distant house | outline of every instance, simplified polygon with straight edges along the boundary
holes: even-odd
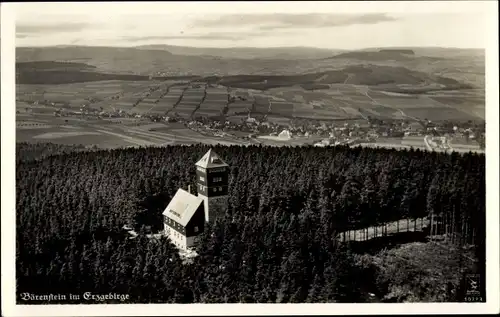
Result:
[[[406,129],[408,131],[416,132],[420,132],[424,131],[424,127],[419,123],[417,122],[413,122],[409,124]]]
[[[404,136],[418,136],[419,134],[419,132],[413,131],[406,131],[405,133],[404,131]]]
[[[281,139],[289,139],[291,138],[291,134],[290,131],[286,130],[284,130],[277,136]]]
[[[326,146],[330,145],[330,143],[331,143],[329,139],[324,139],[320,142]]]

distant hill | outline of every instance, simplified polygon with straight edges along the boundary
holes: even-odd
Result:
[[[419,82],[419,78],[423,78],[423,73],[430,78],[424,79],[428,83],[436,82],[436,78],[450,78],[478,88],[484,88],[484,51],[472,49],[430,48],[378,48],[350,51],[338,51],[299,47],[271,48],[200,48],[164,45],[150,45],[138,47],[102,47],[80,46],[32,47],[20,47],[16,49],[16,59],[17,63],[28,62],[52,62],[85,64],[94,68],[84,70],[98,73],[143,76],[164,77],[184,76],[223,77],[256,75],[265,76],[296,76],[329,71],[351,72],[356,73],[356,68],[346,71],[346,67],[366,67],[357,69],[363,73],[350,76],[349,83],[367,84],[384,82],[409,83]],[[39,71],[57,65],[39,64],[33,67]],[[84,77],[96,80],[103,75],[91,76],[87,73]],[[416,79],[407,77],[417,71]],[[34,66],[26,63],[25,68]],[[54,79],[56,83],[65,80]],[[62,65],[58,65],[56,70],[60,70]],[[37,82],[43,79],[38,77]],[[30,78],[34,77],[26,73]]]
[[[412,50],[408,49],[382,49],[378,51],[381,53],[395,53],[402,54],[413,55],[416,53]]]
[[[153,77],[141,75],[129,74],[115,74],[111,73],[97,72],[95,66],[82,63],[45,61],[37,61],[33,62],[16,62],[16,84],[43,84],[54,85],[61,84],[112,80],[133,81],[148,81],[151,79],[162,79],[165,77],[153,76]],[[200,77],[196,76],[170,76],[169,78],[177,80],[187,80]]]
[[[484,57],[485,51],[484,49],[472,48],[461,48],[439,47],[393,47],[387,48],[368,48],[357,50],[358,51],[366,51],[364,52],[373,51],[371,52],[386,50],[390,50],[394,51],[401,50],[409,50],[413,51],[415,55],[421,56],[436,57],[444,58],[467,57]]]
[[[143,46],[138,46],[135,48],[146,50],[165,50],[177,55],[200,56],[208,56],[224,58],[239,59],[314,59],[327,57],[337,53],[342,52],[342,50],[334,50],[317,48],[301,47],[281,47],[259,48],[244,47],[224,48],[206,48],[179,46],[167,45],[145,45]]]
[[[348,78],[349,84],[375,86],[384,85],[384,89],[400,91],[397,85],[423,86],[425,90],[429,90],[429,85],[434,85],[434,89],[448,89],[471,88],[470,86],[451,78],[433,75],[411,70],[403,67],[398,67],[374,65],[351,65],[340,69],[320,72],[290,75],[251,75],[253,74],[202,77],[203,76],[153,76],[152,79],[194,79],[219,84],[230,87],[263,90],[280,87],[288,87],[300,84],[306,90],[328,89],[330,84],[337,84],[344,83]],[[16,70],[17,84],[58,84],[109,80],[142,81],[150,80],[149,76],[129,74],[116,74],[97,72],[95,67],[82,63],[43,61],[37,62],[16,62]]]
[[[44,61],[34,61],[32,62],[28,62],[16,63],[16,71],[52,71],[59,70],[66,71],[71,70],[75,71],[88,70],[93,70],[97,67],[83,63],[66,62]]]
[[[277,66],[287,69],[297,65],[297,59],[248,59],[224,58],[211,56],[181,55],[174,54],[164,49],[127,48],[115,47],[67,46],[63,47],[20,47],[16,49],[16,62],[48,61],[84,63],[95,66],[98,71],[113,73],[144,75],[165,72],[171,75],[202,75],[207,76],[215,74],[231,74],[254,73],[264,69],[276,70]]]
[[[232,87],[264,90],[273,88],[300,85],[305,89],[323,89],[327,88],[329,84],[340,84],[345,82],[349,77],[349,84],[373,86],[385,85],[384,90],[390,90],[401,91],[396,85],[407,85],[427,87],[433,85],[442,89],[448,89],[471,88],[471,86],[462,83],[454,79],[439,76],[435,76],[401,67],[382,66],[374,65],[359,65],[357,66],[350,66],[337,70],[296,75],[284,75],[280,76],[266,75],[241,75],[220,77],[217,82],[223,85]],[[433,90],[428,88],[422,88],[425,90]]]
[[[368,61],[409,61],[415,59],[415,54],[413,50],[389,49],[382,49],[378,51],[354,51],[342,53],[332,56],[326,59],[354,59]]]
[[[110,47],[88,46],[54,46],[52,47],[20,47],[16,48],[16,61],[24,62],[31,61],[45,61],[49,60],[60,61],[68,60],[66,61],[86,60],[104,58],[119,60],[128,60],[140,58],[147,58],[151,60],[167,56],[172,55],[170,52],[163,50],[158,51],[152,50],[148,50],[140,51],[132,48]]]

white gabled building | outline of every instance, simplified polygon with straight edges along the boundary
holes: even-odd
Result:
[[[169,204],[163,213],[164,217],[164,228],[166,234],[178,248],[183,249],[191,248],[196,245],[198,235],[204,231],[205,215],[203,200],[202,198],[198,197],[183,189],[178,189],[178,190]]]

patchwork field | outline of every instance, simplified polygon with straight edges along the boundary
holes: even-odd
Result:
[[[425,142],[423,137],[419,136],[406,136],[402,138],[401,144],[405,146],[410,146],[416,148],[425,148]]]
[[[373,59],[373,55],[357,52],[334,58],[330,55],[315,59],[282,59],[279,55],[267,60],[254,57],[248,60],[205,56],[191,57],[157,51],[141,51],[113,48],[41,48],[16,50],[16,137],[21,141],[92,144],[108,147],[204,142],[211,144],[219,142],[239,143],[229,137],[221,138],[205,136],[182,125],[161,124],[152,126],[148,115],[177,116],[186,119],[206,117],[240,123],[250,115],[261,121],[265,116],[269,122],[286,125],[295,119],[314,119],[341,126],[346,122],[368,125],[371,119],[419,121],[425,119],[433,120],[480,121],[485,120],[484,58],[445,56],[430,63],[427,57],[423,56],[393,61],[384,60],[387,56],[382,53],[380,59]],[[413,138],[378,140],[375,145],[425,148],[423,137]],[[252,139],[252,142],[274,145],[301,144],[312,141],[294,138],[286,142],[268,139]],[[464,151],[476,145],[456,143],[456,148]],[[92,118],[84,115],[89,108],[94,114]],[[121,118],[109,119],[112,114]],[[78,61],[71,63],[78,54]],[[57,117],[60,110],[63,117]]]
[[[269,111],[270,107],[270,103],[269,98],[262,96],[255,96],[255,97],[252,108],[252,112],[263,114],[267,114]]]
[[[69,144],[96,145],[102,148],[111,148],[135,146],[148,146],[153,145],[160,146],[170,144],[194,144],[198,143],[215,144],[241,144],[245,143],[235,139],[206,136],[190,129],[179,123],[153,123],[141,119],[123,118],[108,120],[78,120],[71,118],[66,119],[55,117],[38,117],[29,114],[17,116],[16,142],[49,142],[61,144]]]
[[[136,145],[123,138],[118,137],[100,132],[94,129],[88,128],[78,128],[74,126],[69,126],[53,125],[38,129],[16,129],[16,142],[50,142],[60,144],[81,144],[89,146],[94,144],[104,148],[111,148]]]
[[[444,92],[444,96],[437,94],[407,94],[380,90],[372,90],[367,86],[330,84],[330,90],[307,91],[298,87],[292,87],[271,89],[266,92],[272,99],[271,104],[271,112],[277,114],[290,115],[291,104],[293,104],[293,111],[292,115],[296,117],[333,119],[358,117],[365,119],[369,116],[374,117],[396,119],[418,119],[433,118],[433,120],[463,120],[484,118],[484,99],[481,95],[481,91],[466,91]]]
[[[267,118],[268,121],[272,123],[283,125],[290,125],[291,123],[291,119],[289,118],[282,117],[280,116],[268,115]]]
[[[128,108],[134,103],[142,92],[146,91],[150,86],[159,84],[159,82],[110,81],[104,81],[102,82],[78,83],[54,85],[16,85],[16,99],[30,103],[37,101],[40,103],[52,104],[56,107],[74,108],[78,109],[83,105],[97,109],[101,107],[108,109],[115,103],[119,103],[119,105]]]
[[[370,89],[368,86],[332,84],[329,89],[309,91],[297,86],[276,88],[265,91],[260,91],[230,88],[229,92],[233,99],[228,108],[227,115],[232,116],[251,112],[257,114],[272,114],[276,116],[331,120],[376,117],[386,119],[405,119],[460,120],[479,119],[484,118],[484,94],[481,90],[437,92],[417,95]],[[156,81],[104,81],[99,82],[52,85],[17,85],[17,106],[19,111],[29,108],[32,113],[48,114],[59,108],[79,109],[84,105],[91,108],[108,111],[124,111],[137,114],[155,114],[162,115],[173,111],[183,118],[189,118],[196,108],[200,107],[196,115],[218,115],[227,103],[228,89],[221,87],[206,87],[202,84],[190,85],[173,81],[162,82]]]
[[[445,120],[484,120],[484,89],[456,85],[446,90],[433,91],[447,84],[433,82],[430,77],[415,73],[415,78],[404,75],[400,82],[408,85],[383,82],[373,84],[364,82],[362,76],[367,76],[369,82],[386,71],[397,80],[401,74],[411,73],[401,69],[365,65],[348,67],[349,72],[329,71],[318,74],[311,73],[285,76],[267,75],[222,76],[204,81],[200,79],[173,79],[163,80],[131,77],[127,80],[108,80],[47,85],[35,84],[16,84],[16,108],[19,116],[26,114],[29,118],[17,124],[19,139],[44,140],[48,139],[69,143],[76,141],[86,143],[98,142],[108,146],[150,144],[162,144],[166,142],[197,142],[206,136],[190,134],[194,131],[184,128],[160,132],[141,129],[132,131],[130,126],[120,123],[109,126],[109,121],[100,121],[91,126],[84,116],[73,113],[71,119],[80,119],[85,123],[71,124],[54,116],[55,112],[62,109],[78,112],[90,108],[102,114],[122,111],[132,114],[178,116],[185,119],[204,117],[212,118],[225,116],[227,120],[238,123],[249,115],[261,120],[265,115],[270,122],[286,125],[294,118],[321,120],[336,122],[359,120],[366,124],[370,118],[415,120],[430,119],[434,121]],[[426,147],[423,140],[403,139],[400,146]],[[431,82],[422,84],[419,76]],[[226,85],[214,85],[216,81]],[[208,142],[217,142],[209,138]]]
[[[230,104],[228,108],[228,115],[232,116],[233,115],[241,114],[245,114],[252,110],[252,102],[250,101],[237,101],[235,102]]]
[[[223,109],[226,105],[226,101],[224,100],[219,101],[209,100],[205,100],[200,106],[198,110],[196,110],[195,115],[200,116],[208,116],[208,117],[222,114]]]
[[[227,101],[228,96],[227,91],[227,89],[219,88],[207,88],[206,91],[207,95],[206,96],[206,100],[209,101]]]

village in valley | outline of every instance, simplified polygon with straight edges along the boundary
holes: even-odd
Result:
[[[275,120],[281,114],[272,112],[272,102],[266,111],[257,108],[255,102],[232,113],[227,113],[236,97],[227,96],[229,102],[216,98],[214,105],[218,102],[222,113],[212,112],[204,115],[203,111],[198,114],[200,108],[193,108],[187,112],[175,106],[183,101],[182,94],[172,108],[163,114],[158,103],[160,99],[151,99],[153,103],[138,114],[133,107],[127,110],[121,109],[112,96],[110,101],[88,98],[88,102],[79,106],[45,99],[45,93],[18,97],[18,101],[27,105],[17,111],[19,118],[18,126],[21,130],[30,129],[33,116],[49,117],[52,108],[54,117],[65,120],[61,123],[76,122],[90,123],[96,126],[123,125],[135,127],[150,126],[147,130],[158,133],[168,132],[168,125],[181,125],[199,135],[202,143],[205,136],[216,142],[231,144],[258,144],[279,146],[296,145],[332,146],[343,145],[394,148],[410,148],[450,152],[454,150],[458,152],[484,152],[485,142],[485,125],[471,120],[434,120],[422,117],[382,118],[375,116],[365,116],[358,118],[330,120],[302,117],[294,117],[283,120]],[[184,86],[183,91],[200,88],[200,84],[195,83]],[[239,100],[246,102],[246,97],[239,96]],[[139,104],[146,97],[142,97],[136,102]]]

